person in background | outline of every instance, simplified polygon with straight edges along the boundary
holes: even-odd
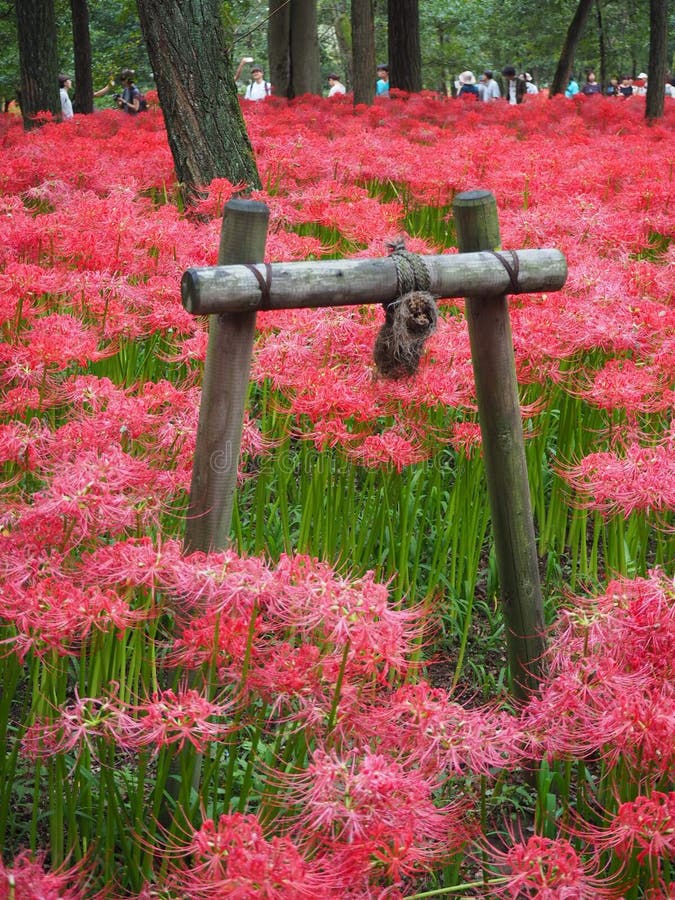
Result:
[[[59,77],[59,87],[61,106],[62,118],[64,121],[73,117],[73,108],[68,91],[72,86],[72,82],[69,76],[62,74]]]
[[[328,82],[329,86],[328,97],[332,97],[337,95],[346,94],[346,87],[341,82],[338,75],[334,73],[328,74]]]
[[[570,75],[567,87],[565,91],[565,97],[570,98],[574,97],[575,95],[579,93],[579,86],[572,75]]]
[[[521,78],[525,81],[526,93],[532,95],[536,95],[540,92],[537,86],[534,82],[531,74],[526,72],[520,75],[519,78]]]
[[[675,78],[667,78],[665,84],[665,96],[672,99],[675,99]]]
[[[526,93],[526,82],[522,79],[517,78],[515,66],[505,66],[502,70],[502,74],[506,80],[505,97],[510,105],[521,104]]]
[[[588,96],[596,94],[601,94],[601,86],[597,83],[595,74],[592,70],[588,70],[586,78],[586,82],[582,85],[581,91],[583,94]]]
[[[647,91],[648,75],[642,71],[637,77],[633,83],[633,93],[637,95],[646,95]]]
[[[474,74],[470,71],[464,71],[459,76],[458,80],[460,85],[457,96],[462,99],[479,100],[480,95]]]
[[[118,107],[128,114],[134,115],[138,113],[140,109],[140,101],[141,95],[139,90],[134,81],[135,72],[130,69],[124,69],[121,73],[121,81],[123,85],[123,90],[121,94],[115,96]]]
[[[619,92],[619,86],[618,79],[614,78],[611,78],[607,87],[606,92],[606,96],[610,97],[614,97],[618,96]]]
[[[245,96],[245,100],[257,101],[262,100],[271,94],[271,84],[264,79],[264,74],[262,68],[258,65],[254,65],[251,70],[252,80],[248,85],[246,89]]]
[[[485,70],[481,77],[479,84],[479,89],[480,99],[484,102],[491,102],[501,98],[501,93],[499,85],[493,76],[493,70]]]
[[[621,75],[621,81],[619,85],[619,94],[624,97],[629,97],[633,95],[633,90],[632,79],[630,79],[628,75]]]
[[[376,95],[387,97],[389,96],[389,68],[388,64],[382,64],[377,67]]]

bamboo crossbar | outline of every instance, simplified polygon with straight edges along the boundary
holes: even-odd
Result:
[[[253,271],[243,265],[190,268],[183,275],[181,285],[183,305],[187,311],[196,315],[250,312],[265,309],[271,310],[385,303],[394,300],[398,294],[396,266],[391,256],[371,259],[329,260],[272,264],[269,268],[269,291],[266,297]],[[557,249],[532,249],[515,251],[518,262],[517,291],[512,283],[508,271],[496,256],[487,252],[423,256],[431,278],[430,292],[440,298],[491,296],[559,290],[564,284],[568,273],[564,255]],[[268,275],[263,264],[256,267],[263,278]],[[512,259],[509,251],[505,258]]]

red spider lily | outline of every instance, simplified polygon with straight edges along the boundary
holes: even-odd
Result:
[[[603,829],[593,828],[589,825],[581,826],[582,835],[592,841],[595,847],[602,849],[610,848],[623,857],[629,856],[637,849],[637,861],[642,864],[647,859],[655,863],[675,856],[675,792],[665,793],[654,790],[649,796],[642,795],[631,801],[625,802],[620,805],[616,814]]]
[[[577,757],[600,752],[612,766],[621,760],[644,772],[666,775],[675,767],[675,697],[672,688],[675,630],[675,606],[672,585],[657,571],[648,579],[612,581],[606,594],[592,600],[576,598],[576,607],[562,613],[559,638],[551,646],[551,670],[539,696],[531,699],[524,712],[524,727],[540,747],[551,753],[571,754]]]
[[[521,726],[516,718],[487,706],[471,709],[451,700],[447,692],[420,681],[415,684],[402,687],[394,692],[379,706],[365,708],[359,721],[359,730],[376,738],[381,747],[393,753],[397,748],[419,764],[424,772],[462,773],[468,771],[488,775],[496,769],[512,768],[522,761],[524,738]]]
[[[176,692],[169,690],[155,693],[145,702],[129,707],[130,719],[126,720],[128,730],[120,740],[122,746],[149,747],[156,752],[168,745],[176,745],[180,750],[187,742],[203,753],[210,742],[223,740],[232,730],[232,703],[212,701],[192,689],[183,689]]]
[[[617,514],[626,517],[636,510],[670,510],[675,508],[675,446],[670,442],[654,446],[629,445],[622,454],[606,451],[592,453],[585,457],[575,466],[560,469],[561,476],[586,499],[581,502],[585,507],[598,510],[606,514]]]
[[[85,896],[84,888],[73,884],[75,880],[82,880],[82,866],[74,866],[68,869],[64,867],[48,872],[44,866],[45,853],[34,855],[25,850],[15,857],[13,863],[6,865],[0,859],[0,897],[4,900],[53,900],[78,900]]]
[[[77,654],[83,641],[93,629],[104,631],[115,630],[120,633],[153,615],[143,610],[132,610],[127,601],[111,591],[102,591],[95,585],[89,585],[83,591],[66,579],[46,578],[27,588],[16,588],[5,595],[0,620],[14,627],[11,635],[2,639],[0,644],[10,648],[22,662],[30,651],[42,656],[52,650],[65,655]]]
[[[317,748],[312,754],[306,773],[297,777],[280,775],[281,782],[288,784],[287,800],[297,808],[294,830],[298,840],[325,853],[344,874],[346,883],[380,884],[382,879],[422,873],[456,851],[469,839],[471,831],[464,804],[457,803],[437,808],[432,799],[440,783],[437,775],[423,775],[417,767],[383,753],[357,748],[340,753]]]
[[[247,898],[258,896],[279,900],[335,896],[328,881],[322,877],[315,864],[307,862],[289,838],[279,837],[265,838],[260,824],[254,815],[234,814],[221,816],[217,823],[209,819],[194,833],[190,842],[178,851],[187,858],[186,864],[171,874],[170,882],[183,898]]]
[[[271,620],[276,620],[286,628],[298,629],[305,633],[312,633],[318,642],[341,648],[348,644],[350,656],[380,659],[385,668],[390,666],[400,671],[406,668],[406,660],[419,634],[421,609],[393,609],[389,603],[387,586],[375,583],[374,575],[370,572],[358,579],[351,580],[337,576],[329,566],[310,557],[298,555],[292,558],[284,556],[278,562],[277,573],[283,589],[272,598],[268,609]]]
[[[621,892],[599,878],[597,867],[585,862],[569,841],[563,838],[552,839],[535,835],[526,840],[515,842],[504,851],[489,847],[488,852],[500,868],[506,869],[505,884],[491,886],[495,896],[506,896],[519,900],[595,900],[601,898],[618,897]]]
[[[36,721],[26,731],[22,740],[22,751],[31,759],[43,758],[47,759],[58,753],[66,752],[87,746],[94,758],[98,756],[95,745],[95,739],[104,738],[123,747],[130,747],[126,737],[133,729],[135,723],[116,699],[82,698],[78,697],[74,703],[64,705],[58,708],[54,717],[46,721]]]

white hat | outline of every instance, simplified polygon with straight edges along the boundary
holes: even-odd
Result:
[[[532,81],[532,77],[530,73],[525,72],[524,75],[526,81],[530,82]]]
[[[638,80],[646,80],[648,79],[648,75],[645,73],[641,73],[637,76]]]
[[[470,85],[475,84],[476,80],[474,74],[470,71],[463,71],[459,76],[459,80],[461,84],[465,84]]]

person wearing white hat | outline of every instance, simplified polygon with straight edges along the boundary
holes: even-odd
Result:
[[[642,71],[636,78],[633,83],[634,94],[639,95],[646,95],[647,91],[647,87],[648,75]]]
[[[470,99],[479,100],[479,92],[474,74],[470,71],[463,71],[458,78],[459,84],[458,97],[465,99]]]

